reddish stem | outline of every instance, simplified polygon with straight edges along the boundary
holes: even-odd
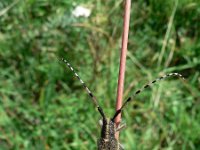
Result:
[[[120,60],[120,64],[118,80],[117,98],[116,106],[116,110],[119,110],[121,108],[122,104],[123,93],[124,85],[125,70],[126,62],[126,56],[127,50],[128,38],[129,26],[130,16],[131,0],[126,0],[125,3],[125,9],[124,18],[123,31],[122,44]],[[118,126],[121,120],[121,114],[120,114],[116,117],[115,122],[117,125]],[[119,132],[117,132],[115,136],[117,140],[119,137]]]

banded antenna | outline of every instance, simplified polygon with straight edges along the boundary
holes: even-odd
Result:
[[[170,73],[168,74],[167,74],[154,80],[148,84],[144,85],[141,89],[137,90],[133,95],[133,96],[127,98],[127,100],[125,101],[120,109],[116,111],[112,119],[113,120],[121,113],[123,109],[127,104],[129,102],[132,100],[133,100],[134,97],[138,95],[143,91],[149,87],[153,87],[151,86],[155,85],[155,83],[159,82],[167,78],[174,76],[180,77],[181,79],[185,80],[183,76],[181,74],[177,73]]]
[[[71,63],[67,63],[69,62],[63,58],[61,59],[67,66],[74,74],[81,83],[83,87],[86,91],[90,97],[95,106],[96,107],[103,118],[104,119],[106,119],[106,117],[104,113],[102,108],[100,107],[96,98],[90,90],[86,85],[84,81],[83,83],[83,81],[75,71],[74,68],[69,64]]]

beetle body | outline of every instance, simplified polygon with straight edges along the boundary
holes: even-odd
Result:
[[[116,125],[112,119],[106,118],[104,119],[103,120],[102,128],[101,131],[101,137],[98,141],[97,146],[98,144],[98,150],[123,150],[123,149],[119,142],[115,137],[116,129]]]
[[[74,70],[72,66],[65,60],[62,57],[62,60],[70,69],[81,83],[83,87],[86,91],[90,97],[95,106],[98,110],[102,118],[102,123],[101,136],[97,143],[98,147],[98,150],[124,150],[124,149],[119,142],[115,137],[115,133],[119,131],[124,127],[123,125],[120,127],[116,127],[116,125],[114,121],[117,116],[121,113],[123,109],[133,98],[134,97],[141,93],[144,90],[152,86],[156,83],[170,77],[175,76],[179,77],[184,80],[184,78],[181,74],[177,73],[170,73],[160,77],[145,85],[140,89],[135,92],[132,96],[127,98],[127,99],[123,104],[120,109],[116,111],[112,119],[106,118],[102,108],[100,107],[96,98],[90,90],[83,81]]]

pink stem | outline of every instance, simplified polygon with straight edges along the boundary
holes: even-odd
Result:
[[[129,26],[130,16],[131,0],[126,0],[125,5],[125,11],[124,18],[123,31],[122,44],[120,60],[120,65],[118,81],[117,98],[116,106],[116,110],[119,110],[121,108],[122,104],[123,93],[124,85],[125,70],[126,62],[126,56],[127,50],[128,38]],[[115,122],[117,126],[118,126],[121,120],[121,114],[120,114],[116,117]],[[117,132],[115,136],[116,136],[117,140],[119,137],[119,132]]]

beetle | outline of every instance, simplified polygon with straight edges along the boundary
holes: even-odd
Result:
[[[146,84],[140,89],[136,91],[133,95],[133,96],[128,97],[126,101],[125,101],[120,109],[116,111],[112,118],[107,118],[102,108],[103,107],[100,107],[96,98],[90,90],[79,76],[75,71],[68,61],[62,58],[61,60],[63,61],[74,74],[81,83],[83,87],[87,92],[92,101],[100,114],[102,118],[101,135],[97,142],[97,144],[98,150],[124,150],[124,148],[123,147],[115,137],[115,133],[120,131],[125,125],[119,125],[117,128],[115,121],[114,121],[117,116],[121,113],[123,109],[133,98],[134,97],[139,94],[144,90],[150,87],[156,83],[167,78],[174,76],[180,77],[181,79],[185,80],[183,76],[181,74],[177,73],[170,73],[160,77],[147,84]]]

